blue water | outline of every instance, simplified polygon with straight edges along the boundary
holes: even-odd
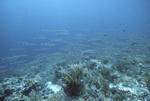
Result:
[[[150,34],[150,5],[149,7],[150,1],[148,0],[92,0],[1,0],[0,3],[0,58],[6,57],[13,56],[21,54],[26,54],[29,58],[33,55],[37,55],[37,54],[54,52],[61,51],[61,48],[65,46],[66,43],[55,43],[57,45],[47,51],[36,51],[34,50],[42,47],[39,43],[48,43],[50,40],[41,40],[43,39],[37,40],[33,38],[46,33],[46,38],[55,39],[53,38],[60,39],[70,42],[75,42],[71,39],[77,34],[83,34],[87,35],[88,39],[94,34],[91,33],[99,33],[97,32],[107,33],[107,36],[114,38],[119,38],[128,37],[140,34],[142,35],[146,35]],[[72,34],[66,35],[55,35],[56,32],[51,32],[49,35],[48,32],[44,32],[41,30],[66,30]],[[37,45],[23,45],[23,42],[33,43]],[[16,49],[16,48],[21,51],[11,51]],[[88,29],[90,31],[84,31]]]

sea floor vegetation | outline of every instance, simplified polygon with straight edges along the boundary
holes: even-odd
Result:
[[[102,36],[103,38],[95,37],[102,34],[97,34],[87,41],[87,37],[83,35],[79,35],[75,37],[75,40],[78,40],[78,43],[69,43],[59,52],[42,54],[38,54],[33,60],[29,62],[25,62],[24,65],[18,65],[21,66],[15,69],[11,68],[6,69],[2,68],[0,72],[0,101],[150,101],[150,46],[149,42],[143,39],[147,37],[140,37],[142,36],[135,37],[119,39],[110,39],[109,35],[107,36]],[[11,57],[7,60],[19,58],[19,57]],[[55,39],[56,42],[61,41]],[[43,39],[48,39],[47,37]]]

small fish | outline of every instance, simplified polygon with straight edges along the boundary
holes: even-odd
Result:
[[[127,30],[124,29],[121,31],[125,32]]]

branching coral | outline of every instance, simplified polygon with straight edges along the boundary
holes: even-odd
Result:
[[[69,70],[65,73],[64,74],[62,78],[63,82],[64,80],[65,86],[61,86],[63,87],[66,94],[70,96],[77,96],[81,94],[83,90],[84,87],[83,86],[82,78],[84,74],[83,69],[83,67],[81,63],[73,65],[72,66],[71,64]]]

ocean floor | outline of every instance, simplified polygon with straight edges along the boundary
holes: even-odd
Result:
[[[108,35],[97,33],[95,36],[89,37],[80,34],[73,38],[77,42],[72,42],[68,43],[60,39],[54,40],[52,41],[63,42],[64,46],[62,47],[60,52],[46,53],[38,54],[34,56],[34,59],[28,62],[26,61],[20,61],[17,68],[11,68],[5,69],[5,65],[0,67],[0,101],[150,101],[150,43],[149,36],[143,35],[132,36],[128,36],[121,38],[115,38]],[[17,56],[1,58],[3,62],[9,61],[17,62],[16,60],[21,57],[25,57],[27,55],[15,55]],[[52,47],[56,44],[41,43],[40,45],[48,47]],[[45,37],[37,37],[34,39],[48,39]],[[24,43],[25,44],[31,46],[34,44]],[[41,48],[42,51],[48,48]],[[63,33],[57,33],[57,35],[61,35]]]

